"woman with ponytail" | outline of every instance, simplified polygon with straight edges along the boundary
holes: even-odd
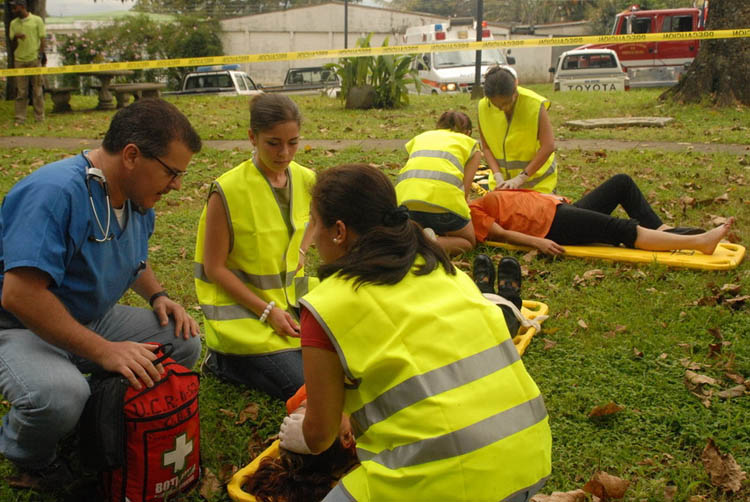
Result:
[[[279,434],[282,448],[299,453],[318,454],[326,450],[337,438],[343,412],[350,417],[360,465],[345,476],[323,501],[441,500],[472,501],[527,500],[542,487],[550,472],[551,439],[547,413],[538,388],[527,373],[512,342],[500,310],[485,300],[470,277],[454,268],[445,252],[432,240],[425,237],[420,226],[408,218],[408,209],[398,205],[393,185],[380,170],[366,165],[344,165],[321,172],[312,191],[311,220],[313,239],[323,263],[319,270],[320,285],[301,299],[301,337],[308,405],[285,418]]]
[[[439,245],[449,254],[455,254],[471,250],[476,243],[467,202],[471,191],[471,186],[481,158],[478,142],[472,138],[472,122],[466,113],[450,110],[439,116],[435,130],[426,131],[412,138],[405,146],[409,154],[409,160],[400,172],[396,181],[396,192],[398,203],[408,207],[412,219],[422,225],[429,236],[434,235]]]

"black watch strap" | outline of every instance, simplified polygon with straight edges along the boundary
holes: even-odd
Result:
[[[153,294],[149,299],[149,304],[153,309],[153,305],[156,299],[163,296],[170,298],[166,290],[162,290]]]

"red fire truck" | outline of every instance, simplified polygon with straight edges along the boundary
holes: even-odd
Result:
[[[588,44],[579,48],[606,48],[614,50],[617,54],[623,67],[627,69],[631,87],[669,86],[675,84],[688,65],[693,61],[699,48],[699,40],[688,40],[677,39],[657,42],[630,42],[618,44]],[[706,0],[702,7],[649,10],[641,10],[636,4],[616,15],[612,35],[651,33],[669,33],[699,31],[704,29],[708,12],[708,2]]]

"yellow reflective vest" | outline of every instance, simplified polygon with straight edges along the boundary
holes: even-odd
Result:
[[[299,259],[299,249],[306,224],[309,220],[310,190],[315,180],[314,172],[294,162],[290,163],[288,170],[290,189],[290,219],[293,229],[291,236],[269,181],[250,159],[220,176],[211,189],[217,192],[224,202],[230,233],[230,247],[226,265],[251,291],[266,301],[275,301],[275,306],[288,311],[296,316],[291,307],[298,307],[298,299],[311,288],[318,279],[306,277],[303,269],[295,272]],[[257,315],[238,302],[219,285],[211,282],[205,274],[203,265],[206,213],[205,206],[199,221],[195,254],[194,273],[196,292],[204,317],[204,330],[208,347],[220,353],[240,355],[265,354],[287,350],[299,350],[299,339],[277,335],[268,323],[259,321]]]
[[[551,470],[551,437],[547,413],[539,389],[528,374],[509,335],[501,310],[483,298],[470,278],[461,272],[451,276],[441,267],[422,277],[409,273],[398,285],[362,285],[355,289],[352,280],[341,279],[337,274],[327,278],[300,301],[322,325],[335,347],[346,376],[344,412],[350,413],[361,465],[345,476],[325,501],[465,501],[469,502],[527,501],[543,485]]]
[[[477,141],[464,134],[445,129],[427,131],[413,138],[405,145],[409,155],[409,160],[399,173],[396,184],[397,203],[406,205],[410,210],[439,213],[452,212],[466,219],[471,217],[465,198],[464,187],[464,167],[477,149]]]
[[[478,105],[479,122],[483,137],[501,169],[504,179],[509,179],[519,174],[535,156],[540,147],[538,136],[539,117],[541,106],[549,109],[550,101],[527,88],[517,87],[518,97],[509,123],[503,111],[492,105],[488,98],[482,98]],[[544,193],[550,193],[555,190],[557,183],[557,169],[554,151],[535,174],[520,187]]]

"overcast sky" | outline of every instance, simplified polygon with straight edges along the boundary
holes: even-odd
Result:
[[[124,3],[119,0],[98,0],[95,2],[92,0],[65,0],[57,1],[53,0],[47,2],[47,13],[51,16],[66,16],[99,13],[115,11],[124,11],[129,9],[134,5],[134,1],[126,0]]]

